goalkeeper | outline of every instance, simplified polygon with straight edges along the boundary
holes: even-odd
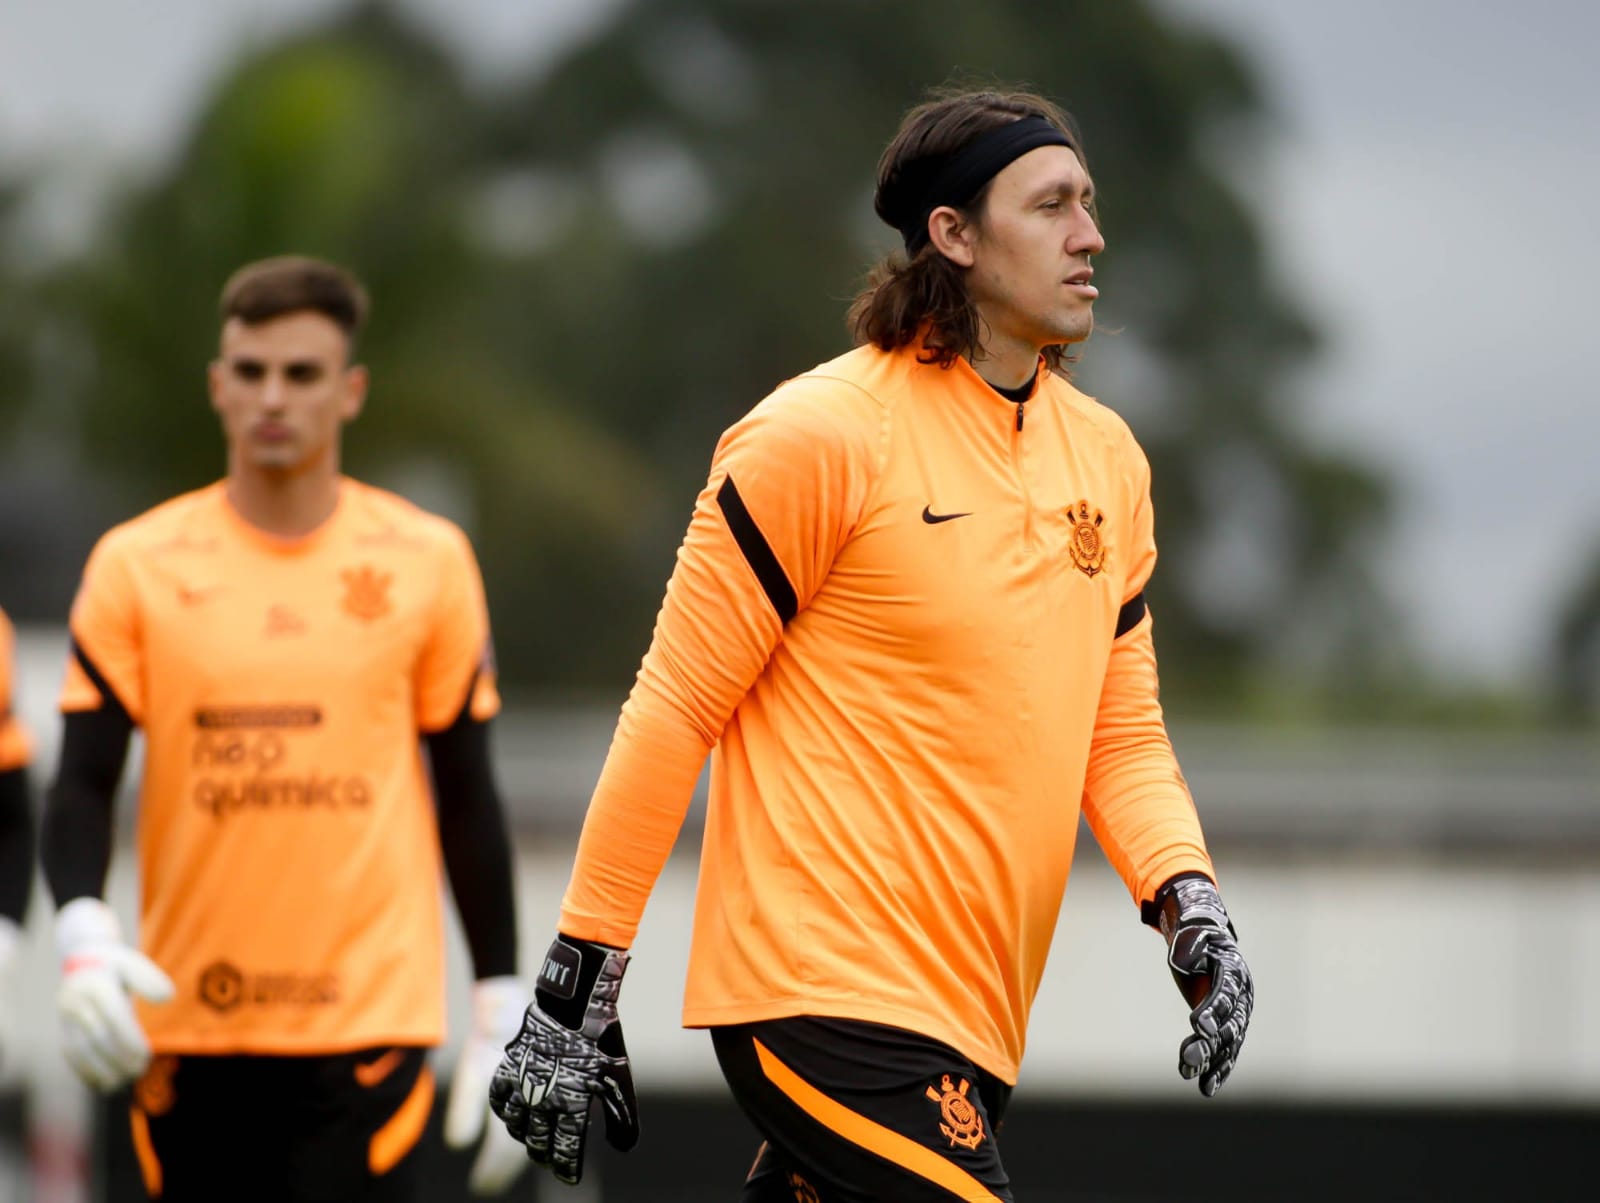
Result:
[[[763,1137],[742,1200],[1011,1200],[997,1133],[1016,1075],[1083,813],[1146,921],[1165,935],[1169,963],[1190,1010],[1177,1068],[1210,1096],[1230,1077],[1249,1021],[1253,992],[1162,717],[1146,590],[1156,558],[1147,461],[1122,420],[1070,385],[1066,352],[1093,329],[1093,257],[1103,249],[1086,162],[1064,113],[1037,95],[967,91],[944,95],[911,111],[880,162],[875,206],[906,247],[876,272],[850,313],[858,348],[782,385],[721,438],[589,810],[560,917],[521,1031],[496,1075],[490,1098],[511,1132],[562,1180],[578,1181],[595,1099],[613,1145],[631,1147],[640,1128],[618,1006],[630,944],[709,752],[712,773],[683,1023],[708,1029],[731,1092]]]
[[[518,979],[510,847],[489,757],[489,723],[499,707],[482,585],[470,544],[453,524],[340,474],[341,431],[363,408],[368,374],[352,353],[367,305],[363,287],[336,265],[291,256],[246,265],[222,291],[220,347],[208,380],[227,446],[226,478],[119,525],[96,544],[72,610],[60,766],[46,806],[42,863],[59,908],[54,929],[63,967],[59,1004],[67,1060],[88,1084],[106,1091],[133,1084],[128,1120],[147,1192],[165,1203],[226,1198],[400,1203],[416,1198],[416,1149],[435,1096],[429,1049],[444,1038],[445,970],[441,879],[447,869],[476,976],[472,1015],[446,1115],[446,1139],[477,1148],[469,1183],[480,1194],[503,1191],[527,1160],[490,1118],[484,1092],[501,1050],[518,1028],[526,989]],[[137,821],[141,923],[135,947],[103,898],[118,782],[134,728],[146,736]]]

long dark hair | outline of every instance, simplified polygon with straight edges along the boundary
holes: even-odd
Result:
[[[857,344],[870,343],[883,350],[895,350],[923,340],[923,360],[944,367],[980,348],[980,317],[966,286],[966,271],[927,243],[911,259],[902,251],[894,251],[870,270],[865,286],[848,309],[847,324]],[[905,166],[921,158],[950,155],[984,132],[1033,115],[1049,121],[1071,140],[1075,153],[1083,160],[1082,142],[1069,115],[1054,103],[1032,92],[955,89],[943,89],[909,112],[879,160],[874,205],[879,216],[892,227],[900,228],[915,200],[904,185]],[[1064,344],[1042,349],[1049,368],[1059,371],[1071,359]],[[989,191],[987,183],[961,211],[968,220],[981,213]]]

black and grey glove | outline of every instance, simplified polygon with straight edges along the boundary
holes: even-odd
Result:
[[[1251,973],[1240,953],[1233,928],[1214,883],[1200,875],[1183,875],[1168,882],[1156,893],[1155,906],[1159,928],[1169,945],[1168,962],[1175,981],[1191,1009],[1190,1021],[1193,1031],[1180,1046],[1179,1074],[1187,1081],[1198,1077],[1200,1092],[1210,1098],[1232,1074],[1254,1009],[1254,988]]]
[[[604,1117],[606,1138],[617,1150],[630,1150],[638,1140],[637,1102],[616,1005],[622,978],[629,958],[626,952],[559,934],[546,956],[536,982],[535,997],[526,1009],[520,1034],[509,1044],[490,1085],[490,1106],[535,1163],[549,1167],[560,1180],[574,1185],[581,1179],[591,1103],[598,1097]]]

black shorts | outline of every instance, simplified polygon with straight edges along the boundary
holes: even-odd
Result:
[[[397,1047],[326,1056],[158,1056],[135,1086],[129,1115],[133,1141],[147,1195],[164,1203],[227,1200],[294,1200],[360,1203],[410,1203],[417,1195],[412,1151],[428,1122],[435,1085],[424,1048]]]
[[[945,1044],[898,1028],[858,1021],[804,1016],[710,1029],[715,1050],[734,1097],[765,1138],[741,1196],[741,1203],[931,1203],[1012,1201],[995,1138],[1012,1089]]]

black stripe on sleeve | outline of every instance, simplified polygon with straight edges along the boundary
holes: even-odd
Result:
[[[1114,639],[1119,638],[1133,629],[1145,616],[1147,609],[1144,595],[1142,591],[1120,607],[1114,635]]]
[[[738,546],[757,577],[780,620],[785,625],[795,617],[798,607],[796,593],[776,556],[746,507],[730,475],[719,489],[717,500]]]
[[[80,667],[102,697],[103,708],[114,712],[127,719],[130,725],[134,725],[127,709],[117,694],[97,667],[85,653],[74,638],[71,643],[71,652]]]

